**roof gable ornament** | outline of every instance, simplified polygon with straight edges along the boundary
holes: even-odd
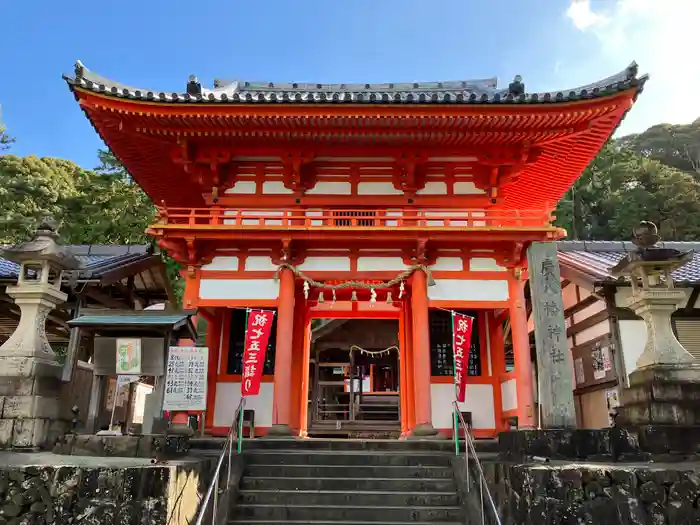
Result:
[[[520,75],[516,75],[513,81],[509,84],[508,91],[511,94],[515,96],[519,96],[525,93],[525,86]]]
[[[191,96],[197,96],[197,97],[202,95],[202,87],[196,76],[197,75],[190,75],[188,81],[186,88],[186,93]]]

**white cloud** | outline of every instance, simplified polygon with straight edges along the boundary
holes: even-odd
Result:
[[[590,79],[602,78],[635,60],[640,64],[640,72],[649,73],[651,77],[638,102],[627,118],[621,131],[625,133],[641,131],[658,122],[685,123],[700,117],[700,98],[693,94],[700,86],[700,68],[698,64],[697,35],[700,18],[700,0],[607,0],[595,6],[588,0],[572,0],[565,14],[575,28],[594,40],[596,46],[589,62],[581,58],[581,64],[595,76]]]

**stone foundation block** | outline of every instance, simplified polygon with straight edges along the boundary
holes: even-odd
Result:
[[[18,419],[14,421],[11,447],[19,448],[36,448],[45,446],[48,440],[49,420],[45,419],[34,418],[32,419]]]
[[[553,459],[584,460],[597,460],[617,461],[621,459],[642,459],[644,456],[633,434],[621,428],[609,428],[600,430],[578,429],[522,430],[499,433],[499,450],[502,458],[514,461],[522,461],[535,456]]]
[[[10,420],[0,419],[0,448],[9,448],[12,444],[13,428],[14,426],[15,420]]]
[[[0,375],[0,396],[31,396],[33,395],[47,397],[58,397],[61,389],[61,381],[57,378],[10,378]]]
[[[50,418],[59,416],[59,402],[57,398],[34,396],[9,396],[4,398],[4,404],[2,414],[2,418],[7,419],[42,418]]]

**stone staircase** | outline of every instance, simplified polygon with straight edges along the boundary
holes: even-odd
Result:
[[[382,524],[386,525],[417,524],[457,525],[465,523],[450,460],[455,455],[452,441],[439,442],[383,440],[368,441],[348,440],[264,440],[247,441],[244,446],[245,468],[235,503],[229,515],[231,524],[345,524]]]

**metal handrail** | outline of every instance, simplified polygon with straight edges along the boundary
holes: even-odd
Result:
[[[202,525],[213,496],[212,517],[212,525],[216,525],[216,520],[218,512],[219,480],[224,460],[228,457],[227,473],[225,487],[225,491],[230,490],[231,474],[231,466],[234,441],[237,442],[237,452],[240,453],[240,446],[242,435],[242,429],[243,413],[246,399],[242,397],[234,414],[237,416],[232,423],[217,462],[213,477],[207,489],[196,518],[195,525]]]
[[[474,459],[479,477],[480,498],[482,506],[482,523],[484,523],[485,515],[483,505],[483,496],[485,492],[497,525],[502,525],[497,509],[487,483],[482,466],[475,449],[473,440],[468,427],[462,415],[457,400],[452,403],[460,425],[464,431],[466,447],[465,453],[467,472],[467,491],[469,491],[469,478],[468,465],[470,454]],[[459,433],[457,428],[455,428],[455,445],[457,450],[459,450]]]

